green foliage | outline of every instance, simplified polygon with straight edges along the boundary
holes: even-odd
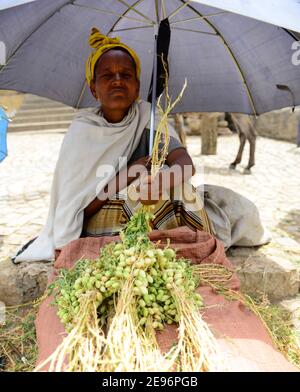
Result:
[[[81,301],[85,295],[93,296],[98,312],[100,325],[104,325],[107,321],[108,317],[114,313],[115,305],[118,298],[118,293],[128,279],[133,279],[133,291],[135,298],[140,325],[145,325],[150,320],[155,329],[163,329],[164,322],[170,324],[179,322],[179,315],[172,294],[173,285],[181,289],[187,298],[191,299],[197,308],[202,305],[202,298],[194,291],[198,284],[198,278],[193,276],[192,269],[189,261],[182,258],[178,260],[176,256],[176,252],[167,245],[163,250],[149,240],[148,234],[151,229],[149,223],[152,216],[145,208],[134,215],[120,235],[122,241],[118,243],[111,243],[102,248],[99,258],[95,260],[79,260],[72,270],[61,270],[58,279],[49,287],[55,294],[54,304],[58,306],[58,315],[68,331],[72,329],[81,310]]]
[[[268,328],[273,340],[278,348],[287,358],[290,362],[299,367],[300,367],[300,350],[299,343],[300,339],[298,335],[298,342],[297,339],[296,332],[293,326],[291,318],[291,314],[285,309],[277,305],[271,304],[265,299],[261,300],[253,300],[256,305],[257,311],[262,319],[265,323]]]
[[[37,356],[37,349],[35,327],[34,323],[36,314],[36,308],[26,305],[28,306],[19,306],[8,308],[6,314],[6,322],[4,326],[0,327],[0,371],[16,372],[19,371],[25,372],[34,370],[34,368]]]

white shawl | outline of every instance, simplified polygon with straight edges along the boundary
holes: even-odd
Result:
[[[56,166],[52,185],[49,211],[46,224],[37,239],[23,252],[15,258],[15,263],[23,261],[54,260],[54,250],[61,248],[72,240],[79,238],[82,230],[84,210],[95,198],[106,185],[102,181],[102,188],[99,189],[99,175],[97,178],[97,169],[103,165],[112,165],[116,172],[123,169],[125,162],[119,168],[119,157],[126,157],[130,159],[139,142],[142,134],[150,118],[150,103],[141,100],[132,105],[126,117],[119,123],[108,123],[103,116],[97,114],[95,109],[79,112],[73,121],[64,139]],[[114,171],[107,176],[106,184],[114,177]]]

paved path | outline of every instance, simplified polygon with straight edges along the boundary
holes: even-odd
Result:
[[[188,138],[189,153],[193,156],[196,166],[204,163],[205,177],[205,182],[224,186],[239,192],[256,203],[260,211],[262,219],[274,236],[272,246],[280,248],[280,250],[298,257],[300,266],[300,152],[293,144],[264,138],[258,138],[257,145],[256,164],[251,175],[243,175],[241,166],[235,172],[228,169],[229,163],[234,159],[238,146],[238,139],[236,135],[219,137],[218,142],[218,156],[200,156],[200,137],[192,136]],[[24,242],[37,235],[46,219],[49,201],[49,191],[51,184],[53,172],[63,137],[62,133],[26,133],[18,134],[10,133],[8,137],[9,156],[0,165],[0,261],[12,255]],[[248,146],[243,161],[245,165],[248,158]]]
[[[8,145],[9,155],[0,165],[0,260],[12,255],[25,242],[37,235],[46,219],[47,215],[49,200],[49,192],[51,185],[53,173],[59,150],[64,135],[60,133],[42,134],[8,133]]]

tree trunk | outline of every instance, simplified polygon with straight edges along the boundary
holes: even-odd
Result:
[[[204,155],[216,155],[217,153],[217,134],[218,120],[216,115],[203,113],[202,117],[201,142],[201,154]]]
[[[174,117],[174,121],[175,129],[180,138],[181,142],[183,145],[183,146],[187,147],[186,140],[186,131],[185,129],[183,116],[180,114],[175,114]]]

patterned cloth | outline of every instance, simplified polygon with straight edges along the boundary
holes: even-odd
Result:
[[[155,206],[153,213],[155,217],[152,222],[152,229],[164,230],[173,229],[182,226],[186,226],[194,230],[204,231],[210,234],[214,234],[213,229],[200,198],[197,203],[188,204],[183,196],[180,200],[177,200],[173,191],[168,200],[160,200]],[[83,228],[82,237],[95,236],[109,236],[118,235],[120,231],[129,220],[134,213],[142,204],[138,201],[134,201],[128,196],[130,192],[126,189],[120,193],[116,194],[114,198],[110,200],[92,217],[85,223]]]

